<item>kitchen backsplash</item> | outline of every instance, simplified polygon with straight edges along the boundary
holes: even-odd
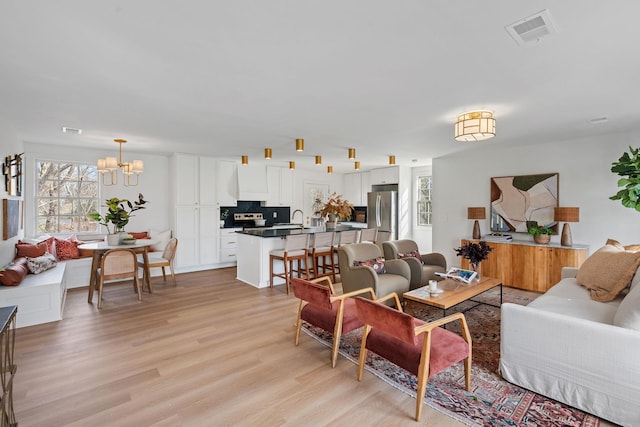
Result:
[[[269,207],[261,206],[261,202],[257,201],[238,201],[236,206],[224,206],[219,209],[221,213],[228,209],[229,214],[225,222],[225,227],[234,227],[234,213],[262,213],[263,217],[266,221],[266,226],[272,225],[275,223],[287,223],[291,222],[290,213],[290,207]]]

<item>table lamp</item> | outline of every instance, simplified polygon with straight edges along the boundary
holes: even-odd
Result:
[[[480,228],[478,220],[482,219],[486,219],[486,212],[485,207],[468,207],[468,219],[475,220],[473,229],[473,233],[472,238],[475,239],[480,239],[481,235]]]
[[[569,222],[579,222],[579,207],[554,207],[554,220],[560,222],[560,221],[565,222],[562,229],[561,240],[561,246],[572,246],[572,237]]]

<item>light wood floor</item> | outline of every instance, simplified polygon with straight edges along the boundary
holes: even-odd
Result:
[[[14,404],[19,427],[36,426],[272,426],[359,425],[382,426],[459,426],[463,425],[426,406],[421,423],[413,421],[415,400],[365,372],[363,382],[356,381],[356,365],[339,356],[336,368],[330,368],[329,349],[302,333],[300,347],[294,347],[293,338],[297,300],[281,287],[259,290],[235,280],[235,267],[179,275],[177,288],[155,277],[154,294],[144,293],[142,302],[138,302],[130,283],[109,286],[105,289],[103,310],[87,303],[87,288],[69,290],[63,321],[17,329],[15,358],[18,368],[14,384]]]

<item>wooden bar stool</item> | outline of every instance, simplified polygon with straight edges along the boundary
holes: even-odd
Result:
[[[368,229],[364,229],[360,230],[359,244],[360,243],[376,243],[377,236],[378,230],[377,228],[366,228]]]
[[[286,289],[286,293],[289,294],[290,280],[294,273],[297,273],[297,277],[309,278],[308,258],[309,234],[292,234],[285,237],[285,248],[276,250],[270,251],[270,287],[273,288],[274,277],[279,277],[285,280]],[[279,260],[283,262],[284,273],[274,273],[274,262]],[[304,260],[304,269],[303,271],[300,263]],[[294,268],[294,264],[297,260],[297,268]],[[304,276],[300,275],[304,270]]]
[[[313,242],[311,255],[313,272],[314,279],[327,276],[331,276],[334,283],[336,282],[336,275],[335,266],[333,260],[334,246],[333,246],[335,235],[333,231],[329,232],[325,232],[315,233]]]
[[[337,255],[339,247],[347,244],[358,243],[358,230],[346,230],[348,231],[343,231],[339,233],[338,238],[338,244],[333,248],[333,252],[332,259],[335,271],[339,272],[339,266],[338,259]]]

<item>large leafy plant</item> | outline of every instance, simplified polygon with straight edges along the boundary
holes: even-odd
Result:
[[[640,211],[640,148],[636,149],[629,147],[630,154],[626,152],[621,156],[617,162],[612,163],[611,172],[623,177],[619,179],[617,185],[624,188],[620,190],[614,195],[609,198],[612,200],[620,200],[623,206]]]
[[[124,231],[124,227],[128,224],[133,212],[142,209],[146,209],[143,205],[147,202],[144,199],[141,193],[138,196],[138,201],[132,202],[126,199],[112,198],[105,201],[108,211],[103,217],[99,212],[90,212],[87,216],[91,219],[106,227],[109,234],[114,234]],[[112,229],[108,228],[111,223]]]
[[[332,193],[328,200],[320,211],[320,215],[324,217],[330,214],[332,214],[339,218],[348,219],[351,215],[354,207],[351,203],[346,200],[343,200],[341,195],[335,194],[337,193]]]

